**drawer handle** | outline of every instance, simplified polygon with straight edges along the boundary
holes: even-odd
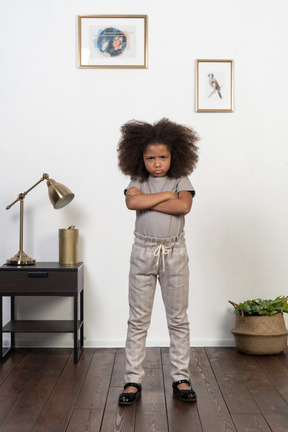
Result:
[[[48,272],[27,272],[28,277],[31,278],[48,278]]]

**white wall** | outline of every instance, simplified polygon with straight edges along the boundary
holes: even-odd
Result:
[[[15,206],[8,213],[4,208],[46,172],[72,189],[76,196],[70,206],[55,212],[47,199],[45,184],[31,192],[25,201],[25,225],[24,250],[39,261],[58,261],[58,229],[75,224],[80,230],[80,260],[85,262],[85,324],[86,346],[124,346],[128,311],[127,298],[127,280],[130,250],[133,238],[134,214],[125,208],[123,189],[129,181],[118,171],[116,150],[121,124],[132,118],[153,122],[165,116],[195,128],[201,136],[199,166],[191,178],[197,192],[192,211],[186,220],[186,235],[190,255],[191,287],[190,313],[191,327],[191,345],[225,345],[234,343],[230,331],[234,323],[233,309],[228,300],[239,301],[260,296],[268,298],[287,293],[288,210],[287,177],[288,170],[287,115],[288,87],[286,81],[288,67],[287,48],[288,5],[286,0],[234,0],[181,0],[177,3],[160,0],[133,1],[57,0],[0,0],[1,63],[0,76],[1,191],[0,198],[0,263],[17,253],[19,209]],[[149,21],[149,66],[147,70],[124,69],[77,69],[77,14],[147,14]],[[235,59],[235,113],[195,113],[195,59]],[[30,299],[23,304],[21,316],[30,318],[63,316],[72,312],[68,300]],[[147,345],[168,345],[168,337],[162,304],[158,291]],[[69,345],[72,341],[66,337],[44,340],[42,335],[39,344]],[[28,339],[27,344],[37,343]]]

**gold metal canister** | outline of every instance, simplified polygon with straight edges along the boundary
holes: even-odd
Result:
[[[73,225],[66,229],[59,229],[59,264],[74,264],[78,263],[78,238],[79,230],[75,228],[76,227]]]

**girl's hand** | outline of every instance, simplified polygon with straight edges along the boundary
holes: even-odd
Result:
[[[133,187],[129,188],[126,192],[126,196],[134,196],[140,194],[142,194],[141,190],[135,187]]]
[[[174,196],[165,201],[158,204],[152,207],[151,209],[157,211],[170,214],[177,215],[182,215],[184,216],[190,212],[193,200],[192,195],[190,191],[181,191],[177,194],[179,195],[170,193]],[[176,195],[176,199],[175,199],[174,195]]]
[[[178,195],[169,191],[161,192],[157,193],[147,194],[142,193],[141,190],[135,187],[130,187],[126,192],[126,204],[128,209],[133,210],[147,210],[151,209],[158,204],[168,200],[174,201],[178,200]]]
[[[175,193],[171,192],[171,195],[169,199],[173,199],[171,200],[175,199],[179,199],[179,197],[177,193]]]

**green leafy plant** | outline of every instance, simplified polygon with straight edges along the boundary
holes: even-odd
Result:
[[[237,304],[230,301],[230,303],[234,306],[236,315],[253,316],[271,316],[279,313],[282,311],[288,314],[288,305],[287,303],[288,297],[283,296],[279,296],[273,300],[265,300],[261,299],[247,300],[241,303]]]

